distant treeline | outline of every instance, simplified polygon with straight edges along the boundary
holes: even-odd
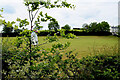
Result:
[[[108,36],[113,34],[109,32],[87,32],[75,31],[71,30],[73,31],[65,31],[65,34],[70,33],[75,34],[77,36]],[[57,32],[53,31],[43,30],[42,32],[41,30],[39,34],[38,32],[38,36],[45,36],[49,35],[53,36],[55,32],[56,33]],[[18,33],[0,33],[1,36],[0,37],[2,36],[3,37],[11,37],[22,36]],[[60,31],[59,32],[58,30],[57,35],[60,36]]]

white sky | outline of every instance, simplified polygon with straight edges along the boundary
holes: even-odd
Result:
[[[118,25],[118,1],[120,0],[98,0],[100,1],[96,0],[67,0],[68,2],[73,4],[77,6],[76,7],[75,10],[66,8],[61,8],[49,9],[45,9],[43,8],[42,10],[45,14],[47,11],[48,15],[49,15],[55,18],[56,18],[56,19],[59,23],[60,27],[64,26],[65,24],[69,24],[73,29],[74,27],[78,28],[83,27],[81,26],[85,23],[90,24],[92,22],[98,22],[107,21],[111,26],[115,26]],[[17,18],[18,17],[22,19],[23,19],[27,18],[28,20],[28,15],[27,8],[24,6],[23,1],[24,0],[0,0],[0,8],[4,8],[4,13],[2,13],[4,17],[5,20],[11,21],[15,21]],[[44,29],[48,29],[47,28],[48,23],[44,23],[46,24],[40,24],[44,26],[43,30]],[[0,32],[2,28],[1,26],[0,30]]]

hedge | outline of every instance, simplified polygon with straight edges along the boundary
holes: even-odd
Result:
[[[90,32],[86,33],[88,32],[75,31],[65,31],[65,34],[71,33],[76,35],[77,36],[108,36],[113,34],[109,32],[96,32],[92,33],[94,32]],[[57,32],[53,31],[44,30],[42,31],[37,31],[39,32],[38,35],[39,36],[47,36],[49,33],[51,36],[55,35],[53,34]],[[0,33],[1,36],[2,34],[2,37],[8,37],[6,36],[11,37],[21,36],[17,33]],[[60,32],[56,34],[58,35],[59,36],[60,36]]]
[[[98,55],[93,57],[89,57],[91,56],[82,59],[80,62],[80,65],[81,63],[83,67],[79,70],[81,70],[80,73],[79,77],[83,80],[120,80],[120,54],[116,54],[112,56],[108,55],[110,56],[106,55],[108,56],[101,54],[103,55]]]

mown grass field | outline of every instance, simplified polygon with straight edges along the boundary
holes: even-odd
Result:
[[[118,48],[118,38],[114,36],[76,36],[79,37],[75,39],[71,39],[59,38],[59,42],[55,42],[43,45],[42,47],[45,48],[49,48],[53,45],[52,44],[60,43],[64,43],[69,42],[71,43],[69,48],[68,48],[64,51],[67,52],[71,50],[75,50],[74,53],[78,52],[76,53],[78,53],[78,58],[80,58],[84,57],[88,55],[93,55],[101,52],[102,53],[106,52],[107,53],[111,53]],[[43,42],[43,38],[45,37],[39,37],[39,42],[41,43]]]
[[[94,55],[98,53],[103,53],[101,54],[108,53],[113,53],[117,50],[118,46],[118,38],[114,36],[77,36],[77,38],[75,39],[67,39],[59,37],[59,41],[58,42],[54,42],[46,44],[41,46],[43,48],[51,48],[53,44],[61,43],[65,44],[63,43],[69,42],[71,43],[69,47],[69,49],[68,47],[65,51],[64,49],[65,52],[62,53],[64,53],[69,51],[74,50],[73,54],[74,53],[78,53],[78,56],[76,57],[80,58],[84,57],[88,55]],[[39,40],[40,45],[42,43],[46,41],[42,40],[46,37],[45,36],[43,37],[44,36],[38,38]],[[11,42],[14,41],[15,37],[9,37],[9,39]],[[4,38],[6,38],[5,36]]]

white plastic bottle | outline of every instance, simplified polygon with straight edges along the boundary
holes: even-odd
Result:
[[[38,39],[37,34],[33,31],[31,34],[31,39],[32,45],[38,45]]]

